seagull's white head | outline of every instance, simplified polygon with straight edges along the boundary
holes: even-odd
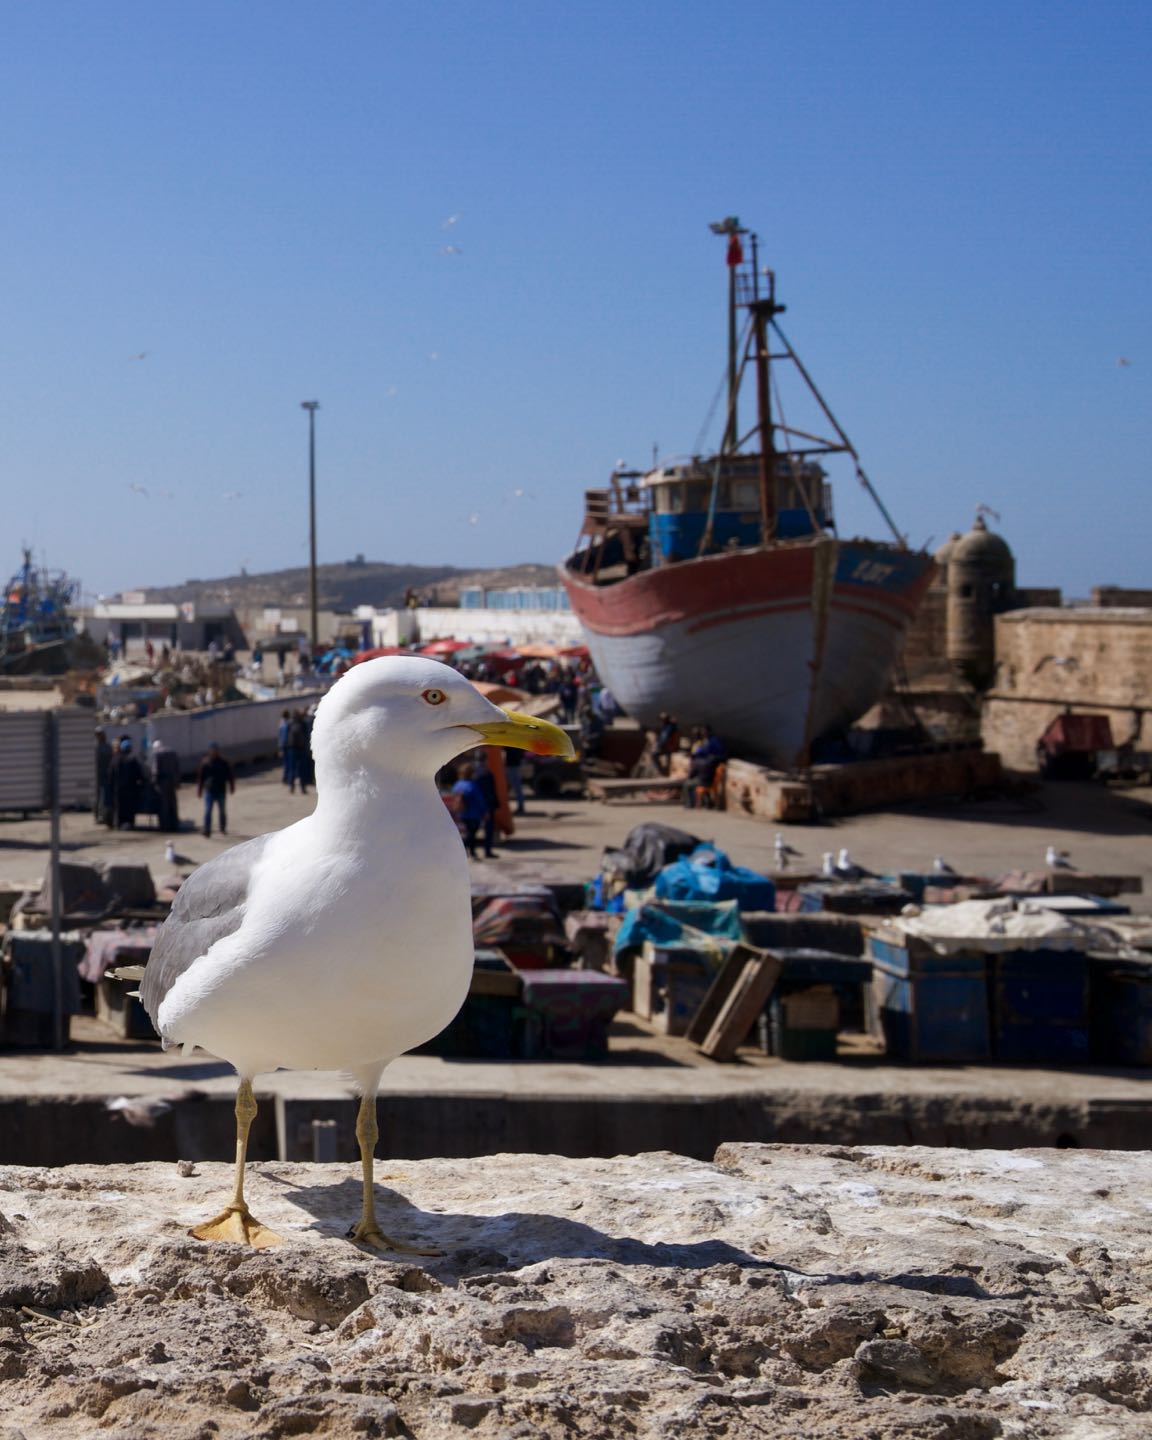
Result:
[[[316,761],[318,786],[344,776],[367,772],[431,776],[464,750],[487,743],[529,750],[542,755],[572,757],[574,748],[565,733],[550,722],[502,710],[484,697],[473,684],[448,665],[422,656],[380,657],[352,667],[319,702],[312,734],[312,749]]]

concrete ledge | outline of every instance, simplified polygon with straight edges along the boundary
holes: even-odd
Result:
[[[511,1094],[466,1092],[388,1095],[379,1102],[380,1156],[406,1159],[471,1158],[503,1153],[547,1151],[575,1158],[608,1157],[658,1148],[705,1160],[725,1142],[887,1144],[1006,1148],[1025,1146],[1142,1150],[1152,1129],[1152,1099],[1080,1098],[1061,1101],[945,1092],[928,1095],[861,1090],[853,1094],[783,1089],[700,1096]],[[178,1100],[150,1125],[131,1125],[98,1098],[0,1099],[0,1155],[5,1163],[51,1166],[73,1163],[224,1160],[232,1154],[235,1133],[232,1096],[216,1094]],[[333,1122],[335,1133],[324,1138],[330,1158],[356,1159],[354,1099],[297,1097],[263,1095],[248,1147],[251,1159],[305,1161],[313,1159],[313,1122]]]
[[[1144,1440],[1152,1407],[1147,1212],[1152,1156],[1134,1154],[828,1146],[723,1146],[710,1163],[662,1153],[603,1160],[501,1155],[478,1161],[414,1161],[381,1169],[378,1207],[385,1230],[439,1255],[367,1255],[343,1237],[360,1201],[355,1166],[255,1166],[247,1189],[254,1212],[286,1241],[261,1252],[190,1240],[187,1227],[217,1211],[231,1188],[227,1164],[181,1174],[171,1165],[0,1168],[0,1347],[5,1423],[26,1440],[88,1440],[98,1432],[148,1440],[279,1440],[292,1435],[549,1440],[715,1440],[998,1440],[1002,1437]]]

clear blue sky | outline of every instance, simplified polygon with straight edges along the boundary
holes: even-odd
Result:
[[[692,0],[276,0],[8,0],[0,4],[1,248],[0,441],[7,538],[0,568],[15,569],[22,539],[94,593],[306,561],[307,418],[299,401],[318,398],[319,555],[475,565],[557,560],[576,538],[585,487],[602,484],[613,462],[693,450],[723,370],[725,268],[707,222],[733,212],[759,232],[789,309],[784,325],[847,428],[899,525],[918,544],[968,525],[979,502],[999,510],[1024,583],[1149,585],[1152,341],[1152,4],[1064,0]],[[881,525],[846,474],[837,489],[842,532],[881,533]]]

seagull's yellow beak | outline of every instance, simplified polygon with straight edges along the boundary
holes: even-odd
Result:
[[[460,727],[475,731],[483,737],[485,743],[526,750],[538,755],[574,759],[575,751],[571,740],[561,728],[546,720],[510,711],[502,711],[504,719]]]

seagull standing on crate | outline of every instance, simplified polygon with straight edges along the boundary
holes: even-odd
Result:
[[[803,852],[788,844],[781,832],[776,832],[774,838],[774,848],[776,869],[783,871],[788,869],[792,858],[799,858]]]
[[[1075,870],[1076,866],[1071,861],[1069,852],[1060,850],[1053,845],[1048,845],[1046,852],[1045,859],[1047,867],[1052,870]]]
[[[835,869],[836,877],[843,880],[857,880],[869,878],[873,878],[873,873],[853,861],[847,848],[842,848],[836,858]]]

